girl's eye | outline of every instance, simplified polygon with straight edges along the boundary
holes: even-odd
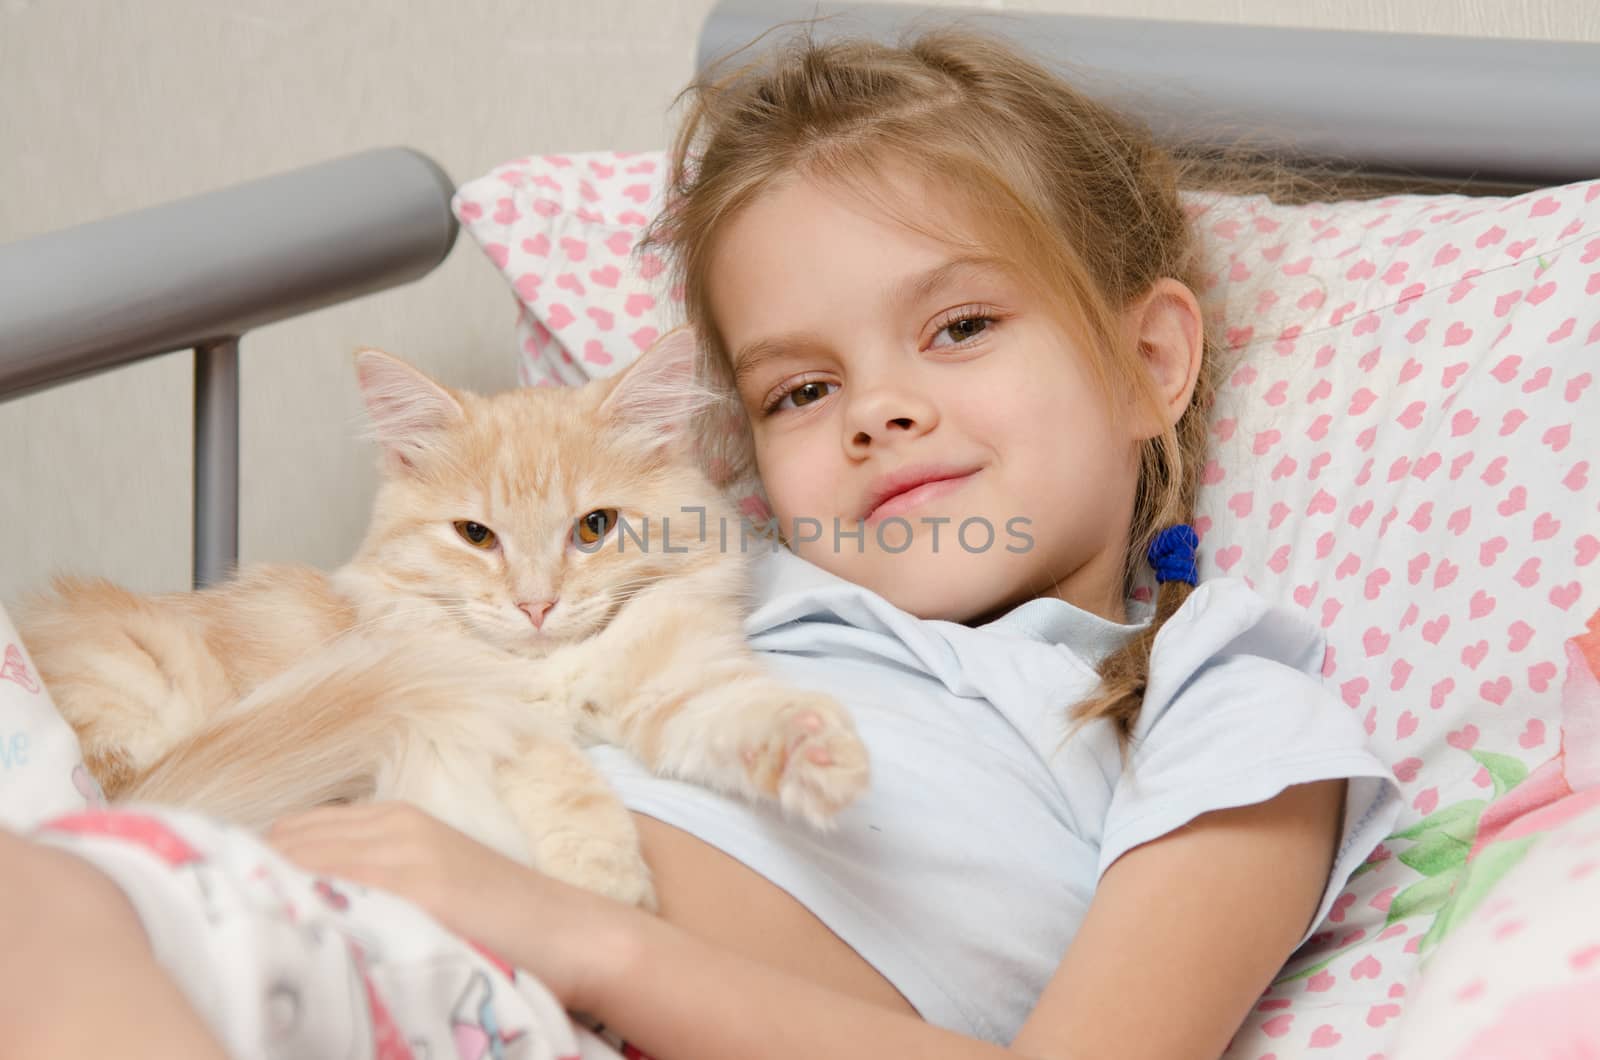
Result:
[[[809,381],[791,390],[786,396],[797,407],[809,404],[824,397],[828,392],[827,388],[833,385],[822,381]]]
[[[574,531],[576,538],[584,544],[593,544],[606,534],[618,521],[618,510],[614,508],[605,508],[591,511],[578,519],[575,524]]]
[[[453,526],[461,538],[476,548],[483,550],[491,550],[497,546],[497,535],[489,528],[476,522],[468,521],[455,521]]]
[[[836,384],[820,380],[809,380],[782,392],[765,410],[770,413],[784,407],[786,402],[791,407],[801,407],[817,401],[826,396]]]
[[[946,335],[950,335],[953,341],[947,344],[942,344],[936,341],[932,345],[936,347],[943,345],[959,345],[977,336],[988,329],[995,322],[994,318],[978,314],[973,314],[955,318],[942,324],[936,334],[935,338]]]

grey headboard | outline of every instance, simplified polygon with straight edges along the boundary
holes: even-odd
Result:
[[[896,3],[862,4],[803,2],[799,0],[720,0],[703,27],[697,58],[700,69],[776,25],[823,15],[813,31],[818,38],[861,32],[890,38],[921,22],[961,21],[1018,40],[1035,55],[1060,66],[1086,89],[1137,112],[1163,139],[1215,146],[1265,141],[1294,157],[1403,176],[1547,186],[1600,176],[1600,44],[1259,27],[1031,12],[1005,13]]]

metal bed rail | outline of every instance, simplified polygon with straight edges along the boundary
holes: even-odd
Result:
[[[1530,186],[1563,184],[1600,175],[1600,42],[1519,40],[1176,21],[1049,12],[959,8],[913,3],[864,3],[847,0],[718,0],[701,29],[696,64],[702,72],[774,27],[792,32],[805,23],[818,40],[853,33],[893,39],[918,26],[956,21],[1009,38],[1055,65],[1095,94],[1141,115],[1164,142],[1224,150],[1245,141],[1270,154],[1400,177]]]
[[[419,278],[445,260],[459,228],[449,205],[455,186],[437,163],[414,150],[399,147],[374,150],[119,216],[0,246],[0,402],[156,355],[194,349],[194,583],[198,588],[226,576],[238,558],[239,351],[241,338],[252,329]]]

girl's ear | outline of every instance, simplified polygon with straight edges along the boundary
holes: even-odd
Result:
[[[698,344],[694,330],[685,326],[674,329],[660,338],[635,362],[622,373],[600,407],[599,414],[618,427],[637,431],[648,439],[647,444],[659,446],[682,440],[690,431],[692,418],[715,401],[707,389],[696,381],[695,372]]]
[[[465,413],[458,400],[445,388],[399,358],[373,348],[363,348],[355,354],[359,388],[372,424],[372,432],[392,462],[405,469],[414,466],[414,458],[436,444],[438,436],[464,420]]]
[[[1142,419],[1141,438],[1156,437],[1177,423],[1192,399],[1204,355],[1204,322],[1197,298],[1187,286],[1172,278],[1162,278],[1126,312],[1125,322],[1148,374],[1156,401]],[[1156,411],[1160,415],[1152,422],[1145,422]]]

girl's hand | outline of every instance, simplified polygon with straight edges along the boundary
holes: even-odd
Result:
[[[530,889],[532,872],[486,847],[407,802],[382,802],[366,804],[328,806],[280,819],[269,830],[267,840],[285,856],[307,870],[365,884],[408,899],[453,930],[471,937],[516,910],[518,893]]]
[[[540,979],[564,1004],[572,1005],[592,975],[606,971],[605,961],[614,961],[634,910],[553,880],[498,853],[406,802],[384,802],[323,807],[275,821],[266,838],[278,851],[304,869],[374,887],[413,902],[458,936],[481,944]]]

